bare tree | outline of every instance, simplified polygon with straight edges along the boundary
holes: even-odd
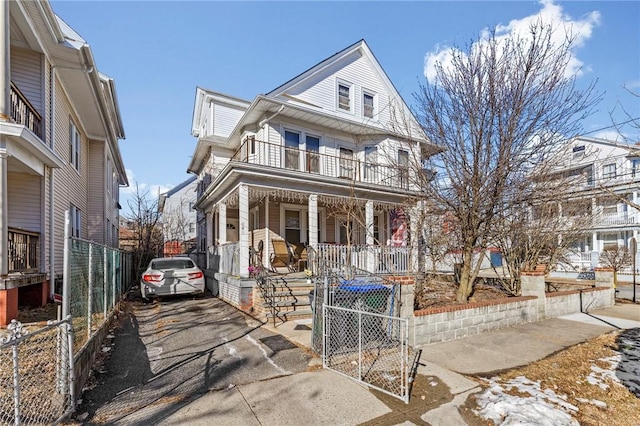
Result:
[[[161,216],[162,227],[165,245],[171,242],[180,248],[181,253],[186,253],[189,248],[187,245],[187,238],[190,231],[189,227],[193,223],[186,212],[190,202],[188,199],[180,198],[177,204],[171,204],[168,209],[166,205],[160,214]]]
[[[599,261],[603,266],[612,268],[614,273],[614,286],[617,286],[617,273],[623,268],[632,264],[632,255],[627,247],[623,246],[616,246],[614,247],[607,247],[601,252]]]
[[[598,98],[594,93],[594,83],[583,90],[576,89],[575,78],[565,76],[574,40],[568,36],[561,45],[553,41],[554,29],[541,23],[531,26],[527,36],[498,37],[494,30],[467,47],[465,51],[453,50],[449,66],[437,65],[437,82],[424,84],[416,95],[419,119],[426,135],[432,142],[445,149],[441,154],[431,157],[427,162],[436,173],[436,179],[422,179],[421,185],[426,196],[455,217],[461,241],[462,266],[457,298],[459,302],[467,302],[482,262],[474,262],[474,252],[485,250],[494,239],[497,220],[526,201],[544,199],[540,192],[551,192],[555,189],[543,177],[552,170],[548,160],[560,140],[568,140],[580,133],[579,121],[590,113]]]
[[[547,274],[551,267],[561,262],[569,263],[567,256],[575,245],[586,236],[592,220],[591,214],[578,208],[574,209],[568,209],[561,214],[559,204],[556,200],[535,204],[526,204],[498,214],[493,222],[494,232],[493,245],[498,248],[502,256],[502,268],[494,267],[498,281],[504,290],[513,295],[520,295],[520,276],[523,271],[536,269],[540,266],[544,266],[544,270]]]
[[[141,272],[143,268],[151,259],[160,255],[162,251],[163,240],[159,214],[157,207],[157,197],[151,197],[148,190],[143,192],[136,181],[132,199],[127,202],[130,210],[130,215],[126,218],[130,221],[135,237],[134,258],[135,258],[134,264],[137,272]]]

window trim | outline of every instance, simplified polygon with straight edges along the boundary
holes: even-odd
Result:
[[[354,110],[354,84],[342,79],[337,79],[336,82],[335,92],[336,100],[336,110],[348,113],[353,114]],[[349,89],[349,98],[348,96],[349,104],[349,109],[343,108],[340,102],[340,88],[341,86],[345,87]]]
[[[70,120],[69,133],[70,160],[69,164],[77,171],[80,172],[81,154],[81,139],[80,134],[77,127],[72,120]]]
[[[281,203],[279,206],[280,234],[284,239],[286,234],[285,210],[298,210],[300,215],[301,239],[307,239],[307,235],[309,226],[308,221],[308,205],[297,204]],[[320,239],[319,244],[326,240],[326,207],[318,207],[317,211],[320,217],[320,222],[318,226],[320,234]],[[300,241],[307,244],[310,242],[308,241]]]
[[[377,120],[377,115],[378,111],[377,104],[377,94],[374,92],[366,89],[362,89],[362,116],[373,120]],[[372,111],[371,116],[367,116],[365,113],[365,96],[370,96],[372,99]]]

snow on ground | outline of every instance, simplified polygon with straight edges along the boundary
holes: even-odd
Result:
[[[571,415],[578,412],[579,408],[567,402],[567,397],[550,389],[541,389],[540,381],[532,381],[522,375],[501,384],[501,378],[495,377],[487,380],[490,388],[475,397],[479,408],[476,413],[485,419],[492,420],[495,425],[509,426],[513,425],[568,426],[580,425]],[[619,349],[615,355],[592,361],[591,372],[586,379],[588,383],[606,389],[610,384],[624,386],[640,398],[640,327],[622,331],[618,338]],[[601,401],[578,398],[579,403],[587,403],[604,408],[607,404]],[[514,396],[506,393],[515,389],[521,396]]]

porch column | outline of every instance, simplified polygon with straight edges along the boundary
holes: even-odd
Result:
[[[222,202],[218,206],[218,244],[221,245],[226,243],[226,230],[227,218],[226,203]]]
[[[376,268],[375,262],[376,258],[373,245],[375,244],[374,238],[374,208],[373,201],[368,200],[365,205],[365,217],[367,254],[367,259],[366,263],[368,272],[373,273],[375,272]]]
[[[239,193],[239,270],[240,276],[244,278],[249,276],[248,270],[249,264],[249,247],[250,243],[249,230],[249,193],[248,186],[244,184],[241,184],[238,189]]]
[[[414,273],[418,272],[419,266],[419,249],[418,244],[419,240],[418,217],[420,213],[420,207],[421,205],[419,201],[413,209],[412,207],[410,214],[410,231],[409,235],[410,241],[410,265],[407,266],[411,269],[406,272]]]
[[[213,238],[213,225],[214,227],[213,218],[213,211],[211,210],[205,213],[206,242],[206,248],[205,246],[206,255],[206,259],[207,269],[211,269],[210,260],[213,250],[214,243]]]
[[[9,7],[10,2],[3,0],[0,4],[0,88],[0,121],[10,121],[10,36],[10,30]]]
[[[0,277],[8,276],[8,207],[7,184],[7,160],[8,154],[4,152],[4,148],[0,148]],[[5,142],[4,137],[6,136],[0,135],[0,147],[4,147]],[[1,2],[7,4],[9,2]]]
[[[318,219],[318,198],[317,194],[310,194],[308,201],[308,213],[309,235],[309,239],[308,243],[313,249],[317,249],[318,243],[318,226],[319,228]]]
[[[592,235],[592,250],[595,251],[599,251],[599,249],[597,237],[597,232],[593,232]]]

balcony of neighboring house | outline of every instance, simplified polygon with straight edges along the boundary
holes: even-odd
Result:
[[[607,213],[602,213],[594,216],[594,225],[599,227],[608,226],[633,225],[637,223],[636,216],[638,215],[634,212],[625,211],[621,212]]]
[[[10,90],[11,118],[17,124],[23,125],[41,139],[43,139],[42,122],[42,117],[31,103],[27,99],[12,81]]]
[[[310,176],[316,175],[341,179],[350,182],[366,184],[372,184],[392,188],[407,190],[411,189],[410,182],[411,171],[409,167],[398,164],[385,164],[375,161],[375,155],[372,160],[358,158],[358,153],[346,148],[340,148],[337,155],[322,153],[318,149],[303,149],[258,140],[250,138],[242,144],[230,160],[246,163],[304,173]]]
[[[40,233],[14,228],[8,228],[8,276],[0,280],[0,289],[6,289],[20,287],[40,283],[46,280],[46,274],[40,271]]]

